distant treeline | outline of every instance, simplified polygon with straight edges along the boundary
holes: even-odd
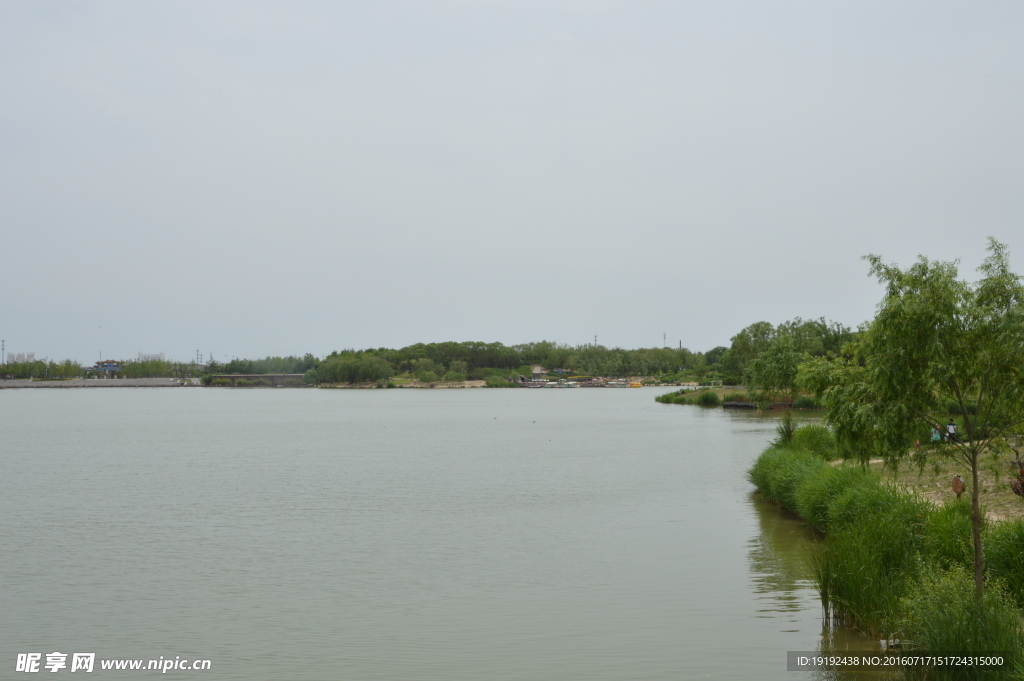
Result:
[[[9,363],[4,364],[0,373],[7,378],[14,379],[25,379],[46,377],[55,378],[72,378],[83,375],[82,369],[76,361],[68,359],[59,363],[46,360],[36,360],[31,362]]]
[[[51,360],[38,360],[31,362],[7,363],[0,366],[0,375],[10,379],[60,379],[81,378],[91,376],[94,372],[88,367],[83,367],[75,360],[67,359],[58,363]],[[204,366],[193,363],[179,363],[160,360],[133,361],[122,362],[118,376],[126,378],[177,377],[199,377],[207,370]]]
[[[730,347],[720,346],[704,352],[695,352],[685,348],[651,348],[625,349],[586,344],[573,346],[546,341],[507,346],[501,343],[466,342],[419,343],[398,349],[384,348],[336,351],[321,359],[311,354],[255,359],[234,359],[226,363],[212,362],[205,366],[158,361],[123,363],[121,375],[128,377],[170,376],[190,376],[202,374],[305,374],[314,382],[354,382],[379,381],[402,375],[440,379],[446,376],[485,379],[491,376],[529,375],[532,364],[571,375],[604,376],[654,376],[666,381],[687,380],[719,380],[732,385],[743,383],[753,362],[780,338],[786,338],[797,352],[818,356],[839,352],[842,346],[854,338],[855,333],[838,323],[797,319],[774,326],[767,322],[756,322],[732,337]],[[38,362],[4,366],[4,373],[12,377],[55,376],[53,367],[63,367],[64,375],[83,375],[77,363],[69,360],[59,364]]]
[[[855,338],[856,332],[838,323],[798,318],[775,326],[768,322],[758,322],[747,327],[734,336],[729,347],[720,346],[705,352],[695,352],[685,348],[653,348],[625,349],[586,344],[573,346],[546,341],[507,346],[501,343],[463,342],[420,343],[401,348],[349,349],[333,352],[322,360],[312,355],[264,358],[255,360],[234,360],[223,365],[211,364],[207,372],[247,374],[272,373],[301,373],[307,375],[307,381],[332,383],[379,381],[402,375],[429,380],[461,377],[480,380],[493,376],[508,377],[530,374],[533,364],[569,375],[606,376],[654,376],[666,381],[689,380],[720,380],[727,384],[741,384],[746,381],[753,362],[782,338],[798,353],[814,356],[837,354],[844,345]]]

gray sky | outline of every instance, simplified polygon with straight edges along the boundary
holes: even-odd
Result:
[[[881,292],[859,257],[869,252],[906,265],[917,255],[960,260],[971,278],[990,234],[1010,245],[1015,270],[1024,273],[1024,4],[1017,2],[546,2],[18,2],[0,1],[0,333],[10,350],[83,361],[161,351],[176,359],[212,351],[218,359],[448,340],[590,342],[631,347],[670,344],[708,350],[753,321],[825,316],[853,326],[870,317]]]

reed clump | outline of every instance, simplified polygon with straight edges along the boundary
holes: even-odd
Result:
[[[834,623],[853,624],[873,634],[886,636],[893,631],[892,623],[899,619],[901,603],[911,589],[918,570],[917,547],[920,536],[916,527],[904,525],[888,514],[874,514],[854,523],[847,524],[831,531],[815,557],[814,571],[826,617]]]
[[[816,473],[805,480],[796,491],[794,511],[815,528],[824,531],[832,524],[836,514],[832,509],[835,500],[851,489],[865,488],[874,490],[878,488],[878,475],[871,470],[858,467],[846,467],[822,466]],[[846,516],[846,510],[844,505],[842,512]]]
[[[773,446],[763,453],[748,472],[748,478],[759,490],[764,497],[792,511],[797,513],[797,491],[805,482],[828,466],[823,459],[810,453],[781,446]]]

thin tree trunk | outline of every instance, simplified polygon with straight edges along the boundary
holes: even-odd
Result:
[[[978,458],[977,452],[971,452],[972,494],[972,529],[975,558],[974,564],[975,582],[975,597],[980,601],[983,594],[983,558],[981,536],[981,524],[979,491]]]

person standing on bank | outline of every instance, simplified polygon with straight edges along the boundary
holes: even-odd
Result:
[[[947,440],[950,442],[957,442],[956,431],[956,425],[951,418],[947,427]]]

